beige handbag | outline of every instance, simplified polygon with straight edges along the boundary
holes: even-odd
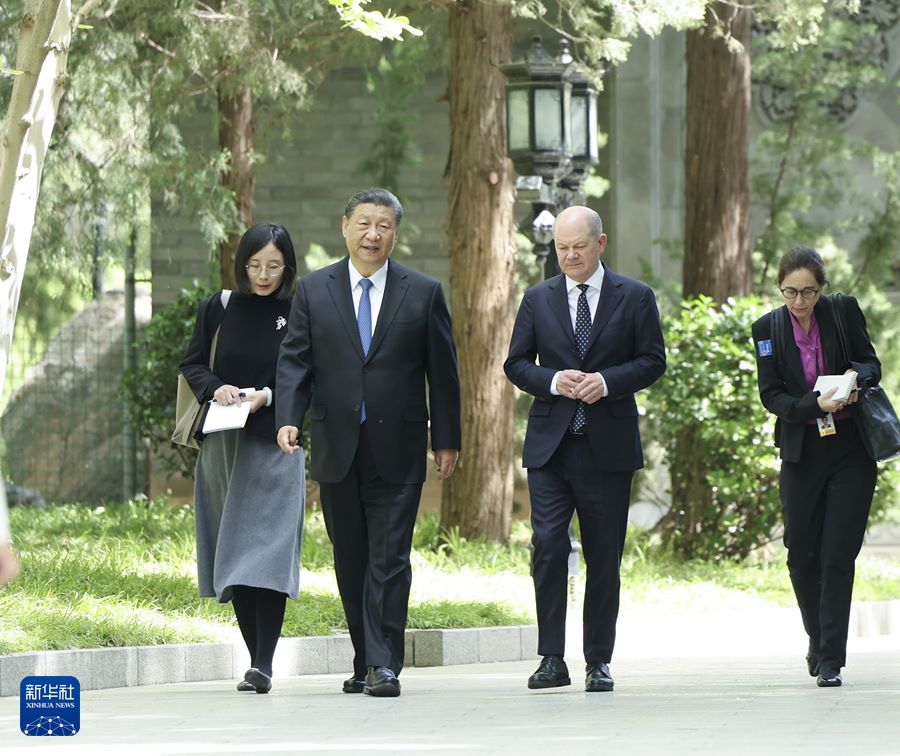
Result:
[[[202,414],[203,406],[196,398],[187,380],[180,371],[177,378],[176,411],[176,424],[171,439],[173,443],[193,448],[199,449],[199,444],[195,438]],[[216,329],[211,343],[209,369],[213,368],[220,327]],[[223,308],[227,307],[231,292],[227,290],[222,290],[221,297]]]

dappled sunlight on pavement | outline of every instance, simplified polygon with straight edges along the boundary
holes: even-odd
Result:
[[[730,651],[702,656],[695,649],[706,637],[693,644],[691,656],[621,653],[610,665],[617,684],[614,692],[585,694],[577,654],[569,657],[573,686],[546,691],[529,691],[524,684],[536,661],[404,670],[402,697],[385,700],[341,693],[342,674],[277,678],[271,695],[239,694],[232,681],[153,686],[83,692],[80,733],[63,744],[26,738],[18,732],[18,699],[0,699],[0,746],[3,754],[48,752],[51,746],[101,755],[128,754],[295,753],[396,753],[537,754],[618,752],[630,754],[810,754],[824,751],[878,756],[898,753],[900,730],[900,637],[886,636],[852,640],[842,688],[819,689],[806,672],[802,644],[787,652],[758,653],[741,647],[743,637]],[[649,628],[662,639],[673,630],[663,622]],[[625,627],[619,632],[624,649],[628,647]]]

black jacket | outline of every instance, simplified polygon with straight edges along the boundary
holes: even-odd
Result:
[[[523,467],[538,468],[546,464],[559,445],[575,412],[576,400],[550,393],[552,378],[557,371],[574,368],[587,372],[600,372],[606,383],[609,395],[585,407],[587,422],[586,430],[597,459],[597,468],[607,472],[636,470],[644,466],[635,393],[653,384],[666,370],[666,355],[654,291],[640,282],[614,273],[604,265],[604,278],[586,353],[582,361],[577,350],[569,309],[565,278],[562,273],[526,291],[517,316],[504,369],[508,378],[519,388],[535,397],[529,415],[523,454]]]
[[[807,388],[799,352],[793,334],[790,315],[785,309],[784,326],[781,333],[773,333],[773,311],[764,315],[753,324],[752,332],[757,362],[759,391],[761,400],[766,409],[777,417],[775,429],[775,444],[780,450],[781,459],[790,462],[798,462],[801,456],[805,427],[809,420],[827,416],[818,405],[818,393]],[[813,310],[819,326],[827,374],[840,374],[851,367],[859,374],[858,384],[877,385],[881,377],[881,367],[867,331],[865,319],[856,298],[843,296],[846,334],[850,353],[849,360],[843,355],[837,335],[832,297],[821,297]],[[784,364],[779,364],[776,340],[783,339]],[[761,343],[772,341],[769,348]]]
[[[350,286],[349,258],[305,276],[298,284],[278,362],[276,414],[278,428],[289,424],[301,428],[307,411],[311,421],[311,476],[319,482],[339,482],[347,475],[356,452],[360,429],[361,404],[365,399],[368,434],[380,476],[393,483],[424,482],[429,422],[433,449],[461,449],[460,389],[456,353],[449,313],[439,281],[388,259],[386,289],[367,356],[362,352]]]

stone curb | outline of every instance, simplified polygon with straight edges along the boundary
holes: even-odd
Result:
[[[242,641],[229,643],[181,644],[23,653],[0,656],[0,696],[18,696],[21,678],[31,675],[72,675],[78,678],[82,690],[155,684],[240,679],[250,662]],[[525,626],[431,630],[411,630],[406,632],[406,657],[414,667],[441,666],[536,659],[537,653],[537,626]],[[352,671],[352,650],[348,634],[330,636],[280,639],[275,658],[275,676],[280,677],[313,674],[347,673]],[[850,638],[900,634],[900,600],[881,602],[857,602],[851,607]],[[797,624],[796,608],[774,610],[791,617],[791,622]]]
[[[78,678],[82,690],[155,684],[240,679],[249,665],[249,657],[242,641],[217,643],[180,644],[22,653],[0,656],[0,696],[17,696],[22,678],[32,675],[71,675]],[[411,630],[406,632],[406,657],[412,666],[418,667],[532,659],[537,655],[537,626],[516,626],[450,630]],[[331,636],[283,638],[279,641],[274,662],[275,677],[352,672],[352,654],[349,634]]]

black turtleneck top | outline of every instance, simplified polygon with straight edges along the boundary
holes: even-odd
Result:
[[[285,334],[291,306],[291,299],[279,300],[272,296],[247,295],[236,290],[231,293],[227,308],[223,308],[220,291],[204,301],[200,305],[193,335],[180,368],[200,403],[211,401],[215,391],[222,385],[229,384],[238,387],[270,388],[273,393],[273,402],[249,416],[245,429],[249,433],[274,440],[276,436],[274,404],[276,368],[280,345]],[[208,369],[212,338],[221,323],[213,370]]]

